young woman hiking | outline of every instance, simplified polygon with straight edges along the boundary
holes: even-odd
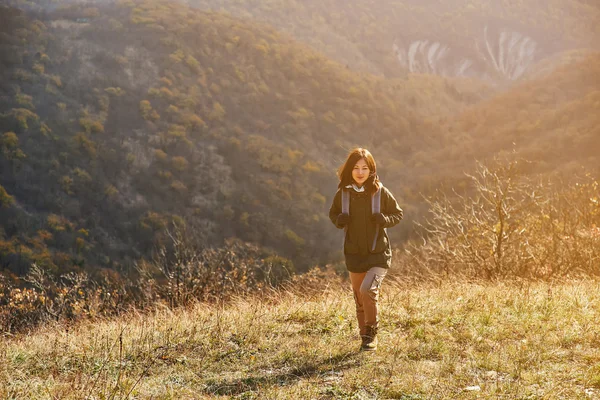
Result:
[[[345,230],[344,251],[346,266],[349,272],[353,291],[360,334],[362,341],[361,350],[372,351],[377,350],[378,312],[378,301],[380,288],[391,262],[392,252],[386,229],[399,223],[404,213],[389,190],[382,185],[378,178],[375,160],[368,150],[361,148],[355,148],[349,154],[345,162],[338,170],[339,184],[329,212],[330,220],[339,228]]]

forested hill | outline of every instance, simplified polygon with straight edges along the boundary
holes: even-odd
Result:
[[[498,83],[509,82],[522,78],[539,63],[569,50],[584,48],[599,50],[600,3],[592,1],[539,0],[517,1],[480,0],[404,0],[388,1],[366,0],[189,0],[189,4],[201,9],[224,11],[243,18],[263,21],[287,32],[352,69],[393,77],[404,76],[407,72],[436,74],[447,76],[471,76]]]
[[[394,80],[356,71],[262,23],[213,11],[204,11],[172,2],[150,0],[43,7],[2,7],[0,14],[0,264],[3,271],[23,275],[32,263],[56,272],[75,270],[122,272],[139,260],[150,258],[158,246],[170,240],[165,230],[173,223],[186,225],[190,237],[202,246],[221,246],[226,238],[237,238],[260,245],[265,257],[274,252],[294,262],[298,270],[339,259],[340,234],[327,219],[327,210],[336,185],[335,171],[351,147],[361,145],[371,149],[379,162],[382,180],[395,194],[407,213],[407,220],[391,232],[397,244],[408,235],[423,203],[421,194],[436,188],[443,179],[451,187],[476,159],[490,158],[502,151],[515,151],[535,160],[544,172],[597,164],[599,58],[593,50],[564,54],[539,65],[540,75],[494,96],[494,90],[477,80],[445,78],[431,74],[409,74]],[[586,24],[573,31],[572,39],[585,37]],[[566,58],[578,60],[560,69]]]
[[[5,7],[1,9],[0,164],[0,258],[3,270],[23,274],[33,262],[50,270],[121,270],[137,260],[150,257],[154,248],[165,241],[165,230],[171,222],[186,223],[202,246],[220,245],[224,238],[237,237],[269,248],[294,261],[299,269],[332,259],[339,250],[339,236],[325,215],[336,184],[334,171],[352,145],[359,144],[371,147],[386,172],[406,189],[419,178],[411,164],[417,150],[435,149],[439,142],[428,133],[437,117],[451,115],[491,93],[484,85],[468,81],[453,81],[431,76],[414,76],[401,80],[386,80],[356,73],[268,27],[217,13],[206,13],[166,1],[127,1],[101,6],[72,5],[34,13]],[[401,189],[390,182],[404,203]]]

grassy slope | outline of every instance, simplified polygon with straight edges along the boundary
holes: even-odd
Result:
[[[0,396],[11,398],[138,398],[267,398],[276,399],[323,398],[498,398],[583,398],[600,394],[600,325],[600,283],[588,281],[515,285],[508,284],[444,283],[440,285],[409,285],[388,280],[384,288],[380,352],[376,354],[358,353],[352,297],[347,284],[331,280],[326,287],[310,291],[305,288],[266,295],[263,299],[245,298],[224,306],[201,304],[187,311],[160,310],[148,316],[133,314],[121,319],[76,325],[68,330],[63,326],[50,327],[27,336],[2,341],[0,349],[6,360],[0,369]],[[466,390],[477,385],[481,390]]]

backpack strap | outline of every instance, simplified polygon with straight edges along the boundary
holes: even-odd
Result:
[[[349,214],[349,209],[350,197],[349,193],[346,189],[342,188],[341,196],[342,208],[342,213],[350,215]]]
[[[381,212],[381,195],[382,189],[380,188],[372,195],[371,202],[371,210],[373,215]],[[372,245],[371,251],[374,251],[375,249],[379,233],[380,228],[379,224],[376,224],[375,231],[374,239]]]
[[[342,213],[349,214],[350,195],[348,191],[344,188],[343,189],[342,187],[341,192]],[[348,230],[348,226],[347,225],[343,228],[345,233],[342,247],[344,247],[345,242]]]

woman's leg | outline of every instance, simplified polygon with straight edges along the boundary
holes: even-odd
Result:
[[[378,314],[378,305],[379,293],[382,282],[388,270],[385,268],[375,266],[370,268],[368,272],[364,276],[361,284],[359,288],[359,297],[361,300],[362,309],[364,314],[364,325],[367,327],[373,328],[376,333],[379,321]]]
[[[363,337],[366,333],[366,328],[364,311],[361,290],[361,286],[363,282],[366,272],[361,273],[357,273],[349,272],[353,292],[356,308],[356,312],[359,330],[360,336]]]
[[[379,320],[378,315],[378,305],[379,293],[382,282],[387,272],[386,268],[376,266],[369,269],[369,271],[362,273],[354,273],[350,272],[350,277],[355,301],[359,332],[362,339],[362,344],[361,349],[366,350],[376,350],[377,346],[377,342],[376,338]]]

